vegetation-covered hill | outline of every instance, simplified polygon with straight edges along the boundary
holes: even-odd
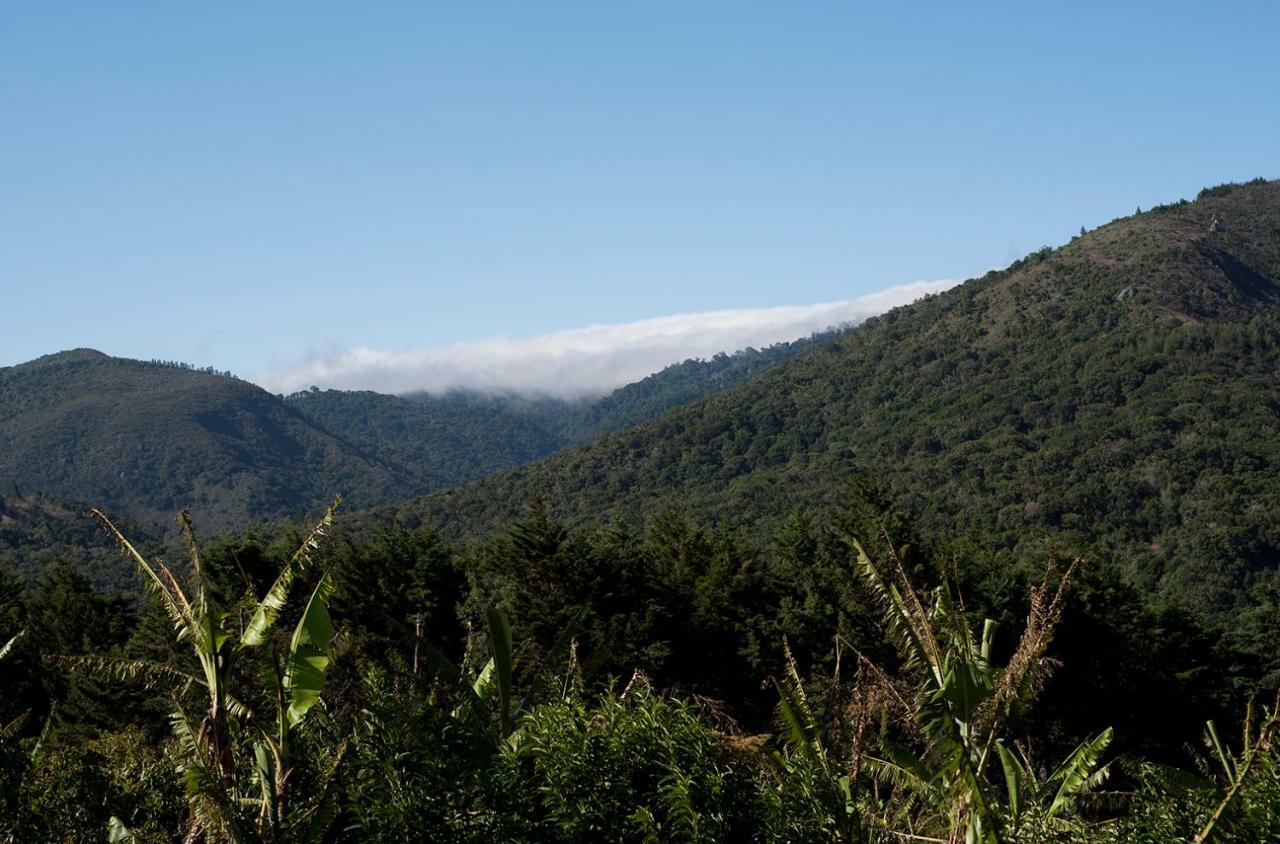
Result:
[[[774,344],[762,349],[748,348],[732,353],[720,353],[709,359],[688,359],[597,398],[570,400],[547,396],[506,393],[489,394],[466,391],[457,391],[442,395],[415,393],[404,397],[448,416],[484,411],[504,418],[509,414],[524,418],[542,430],[554,445],[536,457],[543,457],[567,446],[584,444],[603,434],[630,428],[655,418],[672,409],[743,384],[782,362],[831,340],[837,332],[827,331],[793,341]],[[514,468],[516,462],[500,468]]]
[[[298,514],[341,491],[352,507],[384,504],[477,479],[542,458],[595,435],[656,416],[669,408],[738,384],[831,335],[817,335],[805,340],[681,363],[594,401],[570,402],[555,399],[465,394],[404,398],[363,391],[311,390],[282,399],[234,377],[184,365],[116,359],[91,350],[64,352],[0,371],[0,435],[7,447],[0,455],[0,491],[18,497],[33,492],[60,501],[101,502],[160,533],[170,527],[176,511],[188,507],[206,529],[217,530],[250,521]]]
[[[211,530],[310,510],[339,492],[368,506],[421,491],[413,478],[319,428],[274,395],[239,379],[181,367],[113,358],[91,350],[77,350],[44,357],[0,372],[0,490],[42,494],[57,499],[99,503],[142,524],[170,526],[177,511],[189,507],[199,522]]]
[[[573,522],[650,514],[669,504],[727,523],[773,522],[792,509],[837,506],[852,478],[875,475],[937,531],[975,534],[1014,554],[1036,553],[1049,534],[1119,560],[1137,583],[1208,610],[1225,610],[1280,559],[1280,380],[1280,183],[1259,181],[1204,190],[1199,198],[1113,221],[1057,249],[1045,248],[1005,269],[881,316],[771,370],[745,386],[678,409],[648,424],[479,483],[425,498],[397,510],[400,516],[429,519],[461,534],[498,529],[535,495]]]
[[[668,367],[639,381],[626,385],[595,401],[573,407],[558,418],[548,419],[544,424],[569,444],[587,443],[603,434],[629,429],[660,416],[667,411],[746,383],[782,362],[817,347],[834,338],[836,332],[828,331],[790,342],[777,343],[762,349],[748,348],[733,354],[718,354],[709,359],[691,359]]]
[[[89,516],[89,506],[57,501],[35,494],[16,495],[0,495],[0,566],[7,565],[29,581],[60,560],[70,560],[98,586],[113,592],[128,591],[135,587],[135,579],[120,562],[119,554],[104,539],[103,531]],[[146,547],[151,537],[132,527],[139,546]]]
[[[287,403],[312,422],[388,465],[395,466],[428,489],[436,489],[473,480],[547,456],[561,447],[561,442],[523,414],[514,413],[495,404],[483,405],[447,399],[420,401],[366,391],[311,390],[287,396]]]
[[[461,484],[545,458],[569,446],[589,442],[601,434],[635,426],[669,410],[745,383],[781,362],[834,338],[832,331],[791,342],[681,362],[597,399],[567,400],[549,396],[455,391],[442,395],[421,393],[398,397],[366,391],[308,390],[285,397],[289,405],[316,425],[371,456],[415,479],[424,492]]]
[[[1276,309],[1280,185],[1213,189],[1201,201],[1126,220],[852,332],[737,389],[523,471],[400,509],[401,525],[336,530],[331,518],[208,542],[192,566],[131,555],[152,600],[103,593],[60,560],[26,581],[0,565],[0,840],[275,841],[973,841],[991,844],[1274,841],[1280,833],[1280,701],[1267,707],[1280,680],[1280,579],[1273,576]],[[0,504],[0,544],[38,550],[85,542],[72,508],[17,490]],[[1117,557],[1138,581],[1219,610],[1258,580],[1253,606],[1217,626],[1180,607],[1156,608],[1112,567],[1042,543],[1046,536]],[[645,525],[565,526],[538,500],[516,521],[498,519],[540,492],[577,520],[643,515]],[[493,536],[459,545],[414,518],[452,514],[452,534],[497,525]],[[314,395],[348,420],[369,398]],[[895,507],[863,474],[877,475],[917,516]],[[123,537],[104,519],[100,547]],[[82,353],[61,364],[101,362]]]

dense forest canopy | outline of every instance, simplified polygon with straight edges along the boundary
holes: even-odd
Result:
[[[567,401],[552,398],[462,393],[397,397],[365,391],[309,390],[281,398],[217,370],[177,362],[124,360],[86,349],[53,354],[0,372],[0,494],[17,499],[36,493],[58,510],[85,516],[89,502],[112,501],[115,510],[158,536],[172,533],[172,513],[184,507],[215,531],[290,516],[340,491],[353,507],[384,504],[476,479],[547,456],[598,434],[647,420],[675,407],[745,382],[778,363],[832,339],[831,332],[788,343],[680,363],[595,400]],[[14,514],[0,524],[0,550],[7,547],[17,566],[30,572],[27,547],[42,543],[43,528]]]
[[[1280,558],[1277,369],[1280,358],[1280,182],[1259,182],[1206,190],[1198,201],[1161,207],[1102,226],[1058,249],[1043,249],[1002,270],[872,320],[746,384],[554,458],[392,509],[387,514],[439,524],[456,537],[499,528],[533,495],[541,495],[572,524],[638,518],[674,501],[689,513],[736,525],[775,524],[796,506],[815,511],[843,505],[849,478],[874,476],[936,531],[976,537],[1012,558],[1032,559],[1049,537],[1115,561],[1143,589],[1210,613],[1229,612],[1270,576]]]
[[[409,399],[317,392],[281,399],[219,375],[69,352],[0,372],[0,427],[29,456],[42,435],[58,470],[21,476],[0,507],[0,841],[403,841],[1171,842],[1275,840],[1280,834],[1280,582],[1277,572],[1277,357],[1280,353],[1280,182],[1208,188],[1199,198],[1128,217],[758,368],[755,356],[682,365],[556,435],[641,417],[677,397],[703,396],[655,419],[496,477],[383,509],[331,508],[321,516],[224,530],[235,509],[151,531],[158,504],[128,485],[112,488],[130,522],[62,503],[84,447],[134,460],[143,424],[175,425],[173,462],[137,463],[181,496],[203,489],[182,468],[212,461],[230,478],[250,420],[276,419],[275,454],[306,453],[316,460],[245,481],[227,501],[270,488],[280,505],[315,511],[317,488],[349,482],[422,483],[401,466],[431,458],[412,437],[455,435]],[[458,447],[529,456],[551,410],[505,405]],[[147,394],[144,416],[92,384],[106,377]],[[459,421],[494,410],[487,400],[454,397]],[[277,486],[318,465],[295,489]],[[94,587],[114,564],[113,590]]]

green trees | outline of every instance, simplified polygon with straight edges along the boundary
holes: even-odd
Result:
[[[755,543],[745,532],[707,529],[668,509],[637,533],[619,525],[575,533],[537,505],[503,537],[453,553],[430,529],[402,529],[320,544],[332,526],[332,511],[285,546],[249,535],[198,547],[184,518],[187,562],[181,571],[144,554],[99,514],[151,593],[141,615],[127,599],[104,599],[70,566],[55,567],[2,617],[28,632],[3,631],[6,713],[33,713],[0,742],[0,842],[114,837],[118,841],[268,842],[335,841],[759,841],[1018,844],[1265,840],[1280,832],[1280,768],[1273,709],[1251,717],[1235,744],[1212,727],[1202,759],[1181,754],[1185,720],[1230,707],[1231,692],[1210,708],[1193,691],[1237,678],[1188,641],[1200,636],[1183,616],[1147,612],[1124,585],[1075,563],[1031,583],[970,543],[933,546],[872,492],[834,525],[796,512],[770,543]],[[1144,655],[1190,672],[1153,685],[1162,668],[1138,665]],[[1266,640],[1264,623],[1233,655],[1247,655]],[[1173,699],[1188,711],[1175,721],[1160,714]],[[1112,669],[1147,676],[1125,685],[1103,669]],[[1114,768],[1119,788],[1091,798]]]

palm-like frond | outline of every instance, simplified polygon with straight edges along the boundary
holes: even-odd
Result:
[[[191,579],[195,587],[194,612],[199,617],[210,615],[210,599],[206,575],[196,541],[189,511],[183,510],[179,515],[178,520],[184,541],[191,563]]]
[[[874,595],[880,602],[887,630],[891,638],[902,652],[908,667],[915,669],[925,669],[931,674],[936,685],[941,686],[943,679],[940,650],[929,621],[929,615],[902,571],[901,563],[894,557],[895,567],[901,575],[897,583],[884,576],[859,542],[854,538],[853,545],[857,555],[857,564]]]
[[[339,496],[327,509],[324,515],[310,530],[296,551],[277,576],[276,580],[256,607],[240,639],[240,647],[256,647],[262,644],[275,623],[288,598],[293,582],[311,561],[311,555],[319,546],[319,541],[327,532],[332,523],[341,500]]]
[[[1057,816],[1073,811],[1077,796],[1099,787],[1106,779],[1109,773],[1109,766],[1099,766],[1100,759],[1111,741],[1113,732],[1109,726],[1096,736],[1081,743],[1045,781],[1042,790],[1054,792],[1048,811],[1049,816]]]
[[[809,703],[795,660],[785,639],[783,643],[786,673],[782,682],[774,681],[779,695],[778,714],[792,746],[799,751],[826,776],[831,775],[827,757],[816,718]]]
[[[513,664],[512,640],[510,626],[505,614],[498,607],[489,609],[488,615],[489,629],[497,682],[500,710],[500,728],[503,739],[511,734],[512,722],[511,702],[512,698]]]
[[[924,761],[905,750],[886,742],[877,756],[868,756],[866,760],[868,769],[872,776],[881,782],[906,791],[918,797],[935,801],[938,796],[938,786],[935,776],[935,772],[931,771]]]
[[[114,538],[123,553],[133,560],[143,575],[148,591],[159,598],[180,638],[195,637],[198,633],[191,607],[171,571],[161,563],[155,567],[142,556],[104,512],[94,507],[90,513],[99,520]]]
[[[166,664],[142,659],[133,659],[99,655],[83,655],[79,656],[49,656],[46,660],[61,665],[70,671],[119,682],[135,683],[149,689],[164,685],[175,691],[180,691],[191,685],[206,687],[206,682],[199,677]]]
[[[1241,793],[1253,766],[1261,754],[1271,749],[1273,734],[1280,726],[1280,691],[1271,709],[1264,709],[1264,719],[1254,736],[1253,731],[1253,708],[1250,704],[1245,720],[1243,730],[1244,737],[1242,753],[1238,760],[1231,755],[1219,737],[1212,721],[1207,722],[1207,739],[1223,766],[1228,785],[1220,800],[1195,838],[1195,842],[1207,842],[1213,840],[1218,828],[1227,824],[1231,815],[1236,811],[1237,799]]]

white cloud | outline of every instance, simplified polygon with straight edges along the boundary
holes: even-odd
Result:
[[[598,325],[521,339],[498,338],[405,352],[391,352],[363,347],[311,359],[293,368],[265,374],[253,379],[269,391],[287,393],[312,387],[373,390],[386,393],[435,392],[464,389],[492,392],[540,393],[568,398],[600,395],[680,361],[797,339],[838,325],[851,324],[958,284],[954,279],[905,284],[854,299],[810,305],[684,313],[621,324]]]

